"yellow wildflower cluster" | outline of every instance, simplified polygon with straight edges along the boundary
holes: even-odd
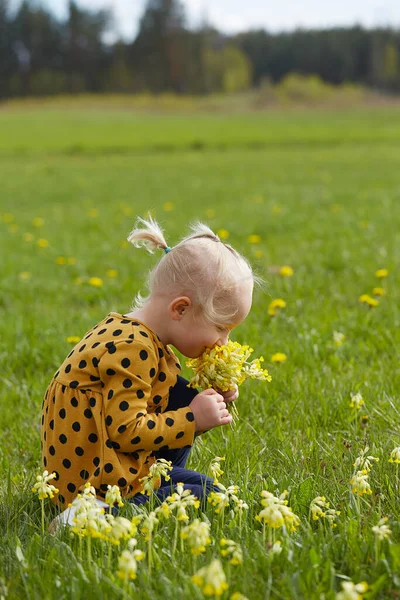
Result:
[[[214,481],[214,485],[218,483],[218,477],[222,475],[224,472],[221,468],[221,461],[225,460],[225,457],[221,457],[218,456],[214,457],[214,458],[210,464],[209,469],[209,475],[213,476]]]
[[[254,350],[246,345],[242,345],[237,342],[230,341],[225,345],[207,349],[199,358],[189,359],[186,363],[187,366],[193,369],[195,373],[189,383],[189,387],[200,387],[204,389],[211,388],[217,388],[222,391],[227,391],[234,388],[235,384],[240,385],[248,378],[266,381],[271,381],[268,371],[262,369],[261,364],[264,359],[261,357],[250,362],[246,361]]]
[[[236,485],[231,485],[227,487],[220,483],[215,486],[222,490],[218,492],[212,491],[208,497],[208,501],[211,505],[216,507],[215,513],[219,514],[223,513],[225,509],[231,507],[236,512],[240,513],[244,510],[248,510],[248,505],[236,495],[240,488]]]
[[[333,333],[333,340],[336,346],[339,347],[342,345],[345,340],[346,336],[343,333],[335,331]]]
[[[279,528],[285,525],[292,533],[299,526],[300,522],[299,518],[292,512],[291,508],[287,506],[288,502],[285,498],[289,492],[285,491],[278,497],[275,496],[270,492],[263,490],[261,493],[262,498],[261,503],[264,507],[256,517],[256,520],[268,525],[270,528]]]
[[[168,482],[170,478],[168,471],[172,470],[172,462],[164,459],[159,459],[151,465],[148,475],[139,479],[143,486],[143,492],[150,496],[152,492],[160,486],[162,475]]]
[[[379,521],[377,525],[372,527],[372,530],[377,539],[381,541],[388,538],[392,533],[392,531],[386,523],[387,523],[388,519],[387,517],[382,517]]]
[[[370,455],[368,457],[367,454],[369,447],[367,447],[363,450],[360,450],[360,456],[356,458],[354,465],[355,469],[364,471],[367,473],[371,471],[371,467],[373,462],[379,462],[379,458],[374,457]]]
[[[235,541],[230,539],[222,538],[220,541],[220,554],[224,557],[229,558],[229,563],[235,565],[242,564],[243,560],[243,552],[241,546]]]
[[[56,474],[54,473],[49,474],[47,470],[45,470],[42,475],[38,475],[36,478],[36,482],[31,490],[36,493],[38,493],[39,500],[43,500],[47,498],[53,498],[55,493],[58,493],[59,491],[56,487],[48,483],[52,479],[56,478]]]
[[[391,452],[389,460],[390,463],[393,463],[400,464],[400,446],[395,448],[391,451]]]
[[[186,511],[186,509],[190,506],[197,508],[201,505],[197,497],[192,494],[190,489],[184,489],[184,483],[177,483],[175,488],[175,492],[166,498],[166,503],[170,512],[176,510],[177,521],[188,521],[189,517]]]
[[[350,581],[341,583],[342,591],[336,594],[335,600],[362,600],[363,598],[362,594],[368,590],[368,585],[366,582],[362,582],[355,584]]]
[[[293,276],[294,272],[293,268],[287,265],[285,265],[281,267],[279,271],[280,276],[285,277],[289,277]]]
[[[279,352],[274,354],[271,357],[271,362],[276,363],[282,363],[286,361],[287,359],[287,355],[284,353]]]
[[[310,507],[310,514],[313,520],[317,521],[320,518],[326,519],[328,521],[332,528],[336,527],[335,518],[340,515],[340,511],[337,511],[329,508],[330,504],[326,500],[325,496],[318,496],[312,500]]]
[[[211,543],[210,530],[210,524],[195,518],[192,523],[183,528],[181,532],[181,539],[186,540],[193,555],[198,555],[206,551],[206,546]]]
[[[268,312],[269,316],[274,316],[277,314],[278,310],[286,307],[286,301],[280,298],[278,298],[271,301],[268,307]]]
[[[228,587],[225,574],[223,570],[221,562],[217,559],[216,559],[211,562],[211,564],[200,569],[192,576],[192,580],[196,585],[200,587],[205,596],[222,596],[225,591]]]
[[[144,555],[143,551],[135,549],[136,550],[124,550],[121,554],[119,558],[117,575],[120,579],[125,580],[132,580],[136,579],[137,575],[137,569],[138,567],[137,562],[143,559],[145,555]],[[133,538],[130,542],[137,542]]]
[[[361,406],[365,404],[365,402],[360,392],[351,395],[351,399],[349,404],[350,408],[355,408],[356,410],[360,410]]]
[[[357,471],[350,481],[352,488],[352,492],[356,495],[361,496],[365,494],[368,495],[372,494],[372,491],[370,487],[368,479],[369,477],[367,470],[361,470]]]

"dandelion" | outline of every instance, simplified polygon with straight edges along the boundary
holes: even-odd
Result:
[[[40,248],[47,248],[49,245],[49,241],[47,239],[41,238],[37,241],[37,246]]]
[[[388,525],[386,525],[388,518],[384,517],[379,520],[379,521],[377,525],[372,527],[372,530],[378,541],[381,541],[388,538],[392,533],[392,532]]]
[[[32,221],[32,225],[37,228],[39,228],[43,226],[44,224],[44,219],[40,217],[35,217]]]
[[[216,456],[212,461],[209,467],[209,475],[213,476],[214,481],[214,485],[218,483],[218,477],[224,473],[224,472],[221,468],[220,462],[225,460],[225,457],[222,457]]]
[[[335,331],[333,333],[333,340],[336,346],[339,347],[343,344],[346,338],[346,337],[343,333]]]
[[[81,338],[78,336],[69,336],[66,338],[66,342],[69,344],[77,344],[80,340]]]
[[[196,556],[206,551],[206,546],[211,543],[210,530],[210,526],[208,523],[195,519],[192,523],[183,528],[180,535],[183,540],[187,540],[191,553]]]
[[[377,306],[379,303],[379,301],[371,297],[371,296],[367,294],[363,294],[359,297],[359,301],[366,304],[371,308]]]
[[[237,565],[242,564],[243,560],[243,552],[241,546],[235,541],[230,539],[222,538],[220,541],[220,554],[224,557],[229,558],[229,563],[233,565]]]
[[[246,378],[257,379],[270,382],[271,378],[267,370],[262,370],[261,363],[264,359],[261,357],[250,362],[247,360],[254,350],[246,345],[242,345],[236,342],[230,341],[225,345],[206,349],[204,353],[198,358],[187,360],[186,365],[194,370],[195,374],[191,379],[189,383],[189,387],[216,388],[225,391],[232,389],[237,385],[241,385]]]
[[[218,237],[222,240],[225,240],[229,238],[230,234],[228,230],[221,228],[222,229],[218,229],[217,232]]]
[[[112,485],[108,485],[106,494],[105,498],[105,502],[110,506],[110,513],[111,511],[111,507],[115,505],[116,504],[120,507],[124,506],[121,496],[120,488],[116,485],[110,486]]]
[[[172,470],[172,462],[164,459],[157,459],[156,462],[151,465],[148,475],[139,479],[143,486],[143,492],[149,496],[150,496],[152,492],[160,486],[162,476],[166,481],[170,481],[170,477],[167,472]]]
[[[36,482],[32,488],[32,492],[37,493],[40,501],[41,501],[42,525],[42,535],[44,535],[44,499],[49,498],[53,498],[55,494],[59,492],[57,488],[48,482],[56,478],[56,473],[49,474],[47,470],[45,470],[42,475],[37,475]]]
[[[285,265],[281,267],[279,271],[280,276],[285,277],[292,277],[294,273],[294,272],[293,268],[287,265]]]
[[[248,242],[251,244],[257,244],[261,242],[261,236],[257,234],[253,234],[248,236]]]
[[[271,357],[271,362],[276,363],[282,363],[286,361],[287,359],[287,355],[279,352],[274,354]]]
[[[355,467],[356,471],[364,471],[367,473],[371,471],[372,462],[379,462],[379,458],[376,458],[372,456],[366,456],[369,449],[367,446],[364,450],[360,450],[360,456],[356,458],[355,462],[353,466]]]
[[[127,580],[132,580],[136,579],[137,575],[137,571],[138,567],[137,562],[144,558],[144,553],[139,550],[124,550],[121,554],[119,558],[117,575],[120,579]]]
[[[114,269],[109,269],[108,271],[107,269],[106,275],[111,278],[113,278],[117,277],[118,273],[118,271]]]
[[[28,232],[25,232],[23,236],[23,240],[26,242],[32,242],[33,240],[34,239],[32,234]]]
[[[387,269],[383,268],[384,269],[379,269],[375,272],[375,276],[380,279],[387,277],[389,275],[389,271]]]
[[[56,260],[56,264],[63,265],[67,264],[67,260],[66,257],[62,256],[58,256]]]
[[[368,585],[366,582],[362,582],[355,584],[350,581],[341,583],[342,591],[336,594],[335,600],[363,600],[362,594],[368,590]]]
[[[287,306],[286,301],[280,298],[278,298],[271,301],[268,307],[268,314],[271,316],[275,316],[277,313],[277,309],[281,309],[286,307]]]
[[[355,408],[356,410],[360,410],[361,406],[365,404],[365,402],[361,394],[359,392],[355,394],[351,394],[351,399],[349,404],[350,408]]]
[[[361,470],[357,471],[350,481],[352,488],[352,492],[357,496],[361,496],[365,494],[368,495],[373,494],[368,481],[369,476],[367,470]]]
[[[205,596],[222,596],[223,594],[229,587],[226,581],[226,577],[221,563],[218,559],[215,559],[207,566],[200,569],[192,576],[192,580],[201,590]]]
[[[19,273],[19,278],[20,280],[25,281],[31,278],[31,273],[27,271],[26,271]]]
[[[376,296],[384,296],[386,293],[385,289],[380,287],[374,287],[372,293]]]
[[[92,277],[88,279],[88,284],[94,287],[102,287],[103,283],[103,281],[101,278],[97,277]]]
[[[174,210],[174,204],[171,202],[167,202],[163,204],[163,208],[165,210],[163,211],[170,212]]]

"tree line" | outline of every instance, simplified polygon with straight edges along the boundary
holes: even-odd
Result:
[[[107,34],[112,27],[113,15],[109,10],[88,11],[73,0],[69,0],[67,18],[62,20],[36,2],[22,1],[17,9],[11,12],[10,0],[0,0],[0,97],[92,92],[152,93],[205,94],[220,92],[235,92],[267,82],[278,83],[289,73],[314,74],[330,84],[354,83],[393,93],[400,92],[400,30],[387,28],[365,29],[360,26],[319,30],[297,30],[285,33],[270,33],[264,29],[254,30],[231,36],[223,34],[206,23],[194,29],[189,27],[181,0],[147,0],[135,39],[107,42]]]

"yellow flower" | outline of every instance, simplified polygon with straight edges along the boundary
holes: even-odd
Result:
[[[319,518],[323,518],[328,521],[332,528],[336,527],[335,519],[341,512],[329,508],[329,504],[324,496],[318,496],[312,500],[310,507],[310,514],[313,520],[317,521]]]
[[[198,358],[187,360],[186,365],[194,370],[195,374],[190,381],[190,387],[201,387],[204,389],[215,387],[223,391],[227,391],[233,389],[237,385],[241,385],[246,378],[259,379],[266,381],[271,381],[268,371],[261,368],[261,363],[264,359],[261,357],[250,362],[246,362],[253,350],[253,349],[246,345],[243,346],[236,342],[230,341],[225,345],[206,349],[204,353]]]
[[[98,209],[94,208],[90,208],[88,212],[88,216],[92,218],[97,218],[99,216],[99,212]]]
[[[95,287],[101,287],[103,284],[103,280],[100,278],[96,277],[92,277],[88,279],[88,284]]]
[[[120,508],[124,505],[122,501],[120,489],[117,485],[108,485],[106,494],[105,498],[105,502],[111,506],[113,506],[117,503]]]
[[[33,240],[33,235],[29,232],[25,232],[23,236],[23,240],[26,242],[32,242]]]
[[[78,336],[69,336],[66,338],[66,342],[70,344],[77,344],[80,340],[81,338]]]
[[[209,473],[214,479],[214,484],[218,484],[218,477],[224,473],[224,472],[221,468],[220,462],[226,459],[223,457],[216,456],[212,461],[209,467]]]
[[[283,299],[279,298],[278,298],[271,301],[268,308],[268,314],[271,316],[275,316],[277,312],[277,309],[285,308],[287,304],[286,303]]]
[[[389,519],[386,517],[382,517],[379,521],[377,525],[372,527],[372,530],[378,540],[383,540],[389,537],[392,533],[392,532],[389,527],[386,523]]]
[[[142,551],[138,550],[134,550],[133,552],[129,550],[124,550],[121,554],[119,558],[117,575],[120,579],[125,580],[132,580],[136,579],[137,575],[137,561],[143,559],[144,555]]]
[[[287,359],[287,355],[279,352],[272,355],[271,360],[274,363],[282,363],[286,361]]]
[[[270,528],[279,528],[285,525],[290,531],[294,531],[301,524],[298,516],[293,513],[291,508],[287,506],[288,502],[285,499],[288,492],[284,491],[278,498],[268,491],[264,490],[261,493],[262,499],[261,503],[264,507],[256,517],[256,520],[268,525]]]
[[[114,269],[109,269],[108,271],[107,269],[106,275],[111,278],[113,278],[117,276],[118,275],[118,271]]]
[[[293,268],[287,265],[285,265],[280,268],[279,273],[282,277],[289,277],[293,276],[294,272]]]
[[[379,462],[379,458],[376,458],[370,455],[368,457],[367,454],[369,447],[367,446],[364,450],[360,450],[360,456],[356,458],[355,462],[353,465],[357,470],[361,470],[367,473],[371,471],[371,466],[373,462]]]
[[[37,246],[40,248],[47,248],[49,245],[49,241],[47,239],[41,238],[37,241]]]
[[[32,488],[32,492],[37,492],[40,500],[47,498],[53,498],[55,493],[60,491],[51,484],[47,483],[56,477],[56,473],[49,474],[47,470],[45,470],[42,475],[38,475],[36,478],[36,482]]]
[[[163,206],[164,211],[169,212],[173,211],[174,209],[174,204],[171,202],[165,202]]]
[[[222,596],[225,591],[229,587],[226,581],[226,577],[221,563],[217,558],[211,562],[211,564],[200,569],[192,576],[192,580],[202,591],[205,596]]]
[[[210,530],[210,524],[199,520],[200,519],[195,519],[192,523],[183,528],[181,532],[181,538],[187,541],[193,555],[198,555],[206,551],[206,546],[211,543]]]
[[[261,236],[257,234],[253,234],[248,236],[248,242],[252,244],[257,244],[261,242]]]
[[[243,552],[241,546],[235,541],[230,539],[222,538],[220,541],[220,552],[223,557],[229,558],[229,563],[235,565],[242,564],[243,560]]]
[[[125,240],[122,240],[120,243],[120,247],[122,248],[126,248],[130,246],[129,242]]]
[[[336,594],[335,600],[363,600],[362,594],[368,590],[368,584],[365,582],[363,582],[356,584],[350,581],[341,583],[342,591]]]
[[[30,279],[31,275],[31,273],[26,271],[19,273],[19,279],[24,281]]]
[[[211,218],[215,217],[215,210],[210,208],[208,209],[206,209],[205,213],[208,218]]]
[[[60,265],[65,265],[67,263],[67,259],[63,256],[59,256],[58,258],[57,256],[56,263]]]
[[[144,476],[138,480],[142,482],[143,492],[150,496],[153,491],[160,486],[161,478],[163,476],[167,482],[170,478],[168,471],[172,470],[172,462],[161,458],[156,460],[150,467],[148,475]]]
[[[10,213],[3,213],[2,216],[2,221],[5,223],[10,223],[14,221],[14,215]]]
[[[222,229],[218,229],[217,232],[218,237],[222,240],[228,239],[230,234],[228,230],[221,228]]]
[[[335,331],[333,333],[333,340],[337,347],[340,347],[343,343],[345,341],[346,337],[343,333]]]
[[[365,402],[361,394],[359,392],[355,394],[351,394],[351,400],[349,404],[350,408],[355,408],[356,410],[360,410],[361,406],[366,403]]]
[[[374,287],[373,290],[373,294],[376,296],[382,296],[386,294],[386,292],[383,288],[379,287]]]
[[[192,494],[190,489],[184,489],[184,483],[177,483],[175,487],[175,492],[166,498],[170,511],[176,510],[177,512],[176,516],[178,521],[188,521],[189,517],[186,511],[187,507],[192,506],[196,508],[200,507],[200,502],[196,496]]]
[[[378,278],[384,278],[388,276],[389,272],[387,269],[383,268],[384,269],[380,269],[375,272],[375,276]]]
[[[282,210],[281,206],[277,205],[273,205],[271,210],[272,214],[277,215],[281,214]]]
[[[35,217],[32,221],[32,225],[35,227],[39,228],[43,226],[44,224],[44,219],[40,217]]]
[[[356,495],[362,496],[364,494],[368,494],[366,495],[373,494],[369,484],[368,479],[369,478],[367,470],[357,471],[350,481],[352,488],[352,492]]]
[[[400,464],[400,446],[395,448],[391,451],[391,452],[389,460],[390,463],[393,463]]]
[[[262,251],[257,249],[257,250],[254,251],[254,256],[257,258],[261,258],[263,257],[263,253]]]
[[[370,307],[374,307],[378,305],[379,304],[378,300],[377,300],[373,298],[368,294],[363,294],[359,297],[359,301],[366,304]]]

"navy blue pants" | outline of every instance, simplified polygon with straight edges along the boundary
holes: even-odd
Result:
[[[154,492],[157,498],[162,501],[174,491],[174,484],[180,483],[184,483],[184,489],[189,489],[198,498],[204,501],[210,491],[219,489],[213,486],[213,479],[200,473],[186,469],[185,467],[191,448],[184,448],[168,450],[157,451],[152,455],[172,462],[172,471],[169,472],[170,480],[166,481],[162,476],[161,481],[161,486]],[[197,393],[197,390],[187,387],[188,381],[179,375],[176,385],[172,388],[169,399],[167,410],[175,410],[189,405]],[[129,501],[138,505],[143,504],[150,499],[148,495],[142,493],[138,493]]]

